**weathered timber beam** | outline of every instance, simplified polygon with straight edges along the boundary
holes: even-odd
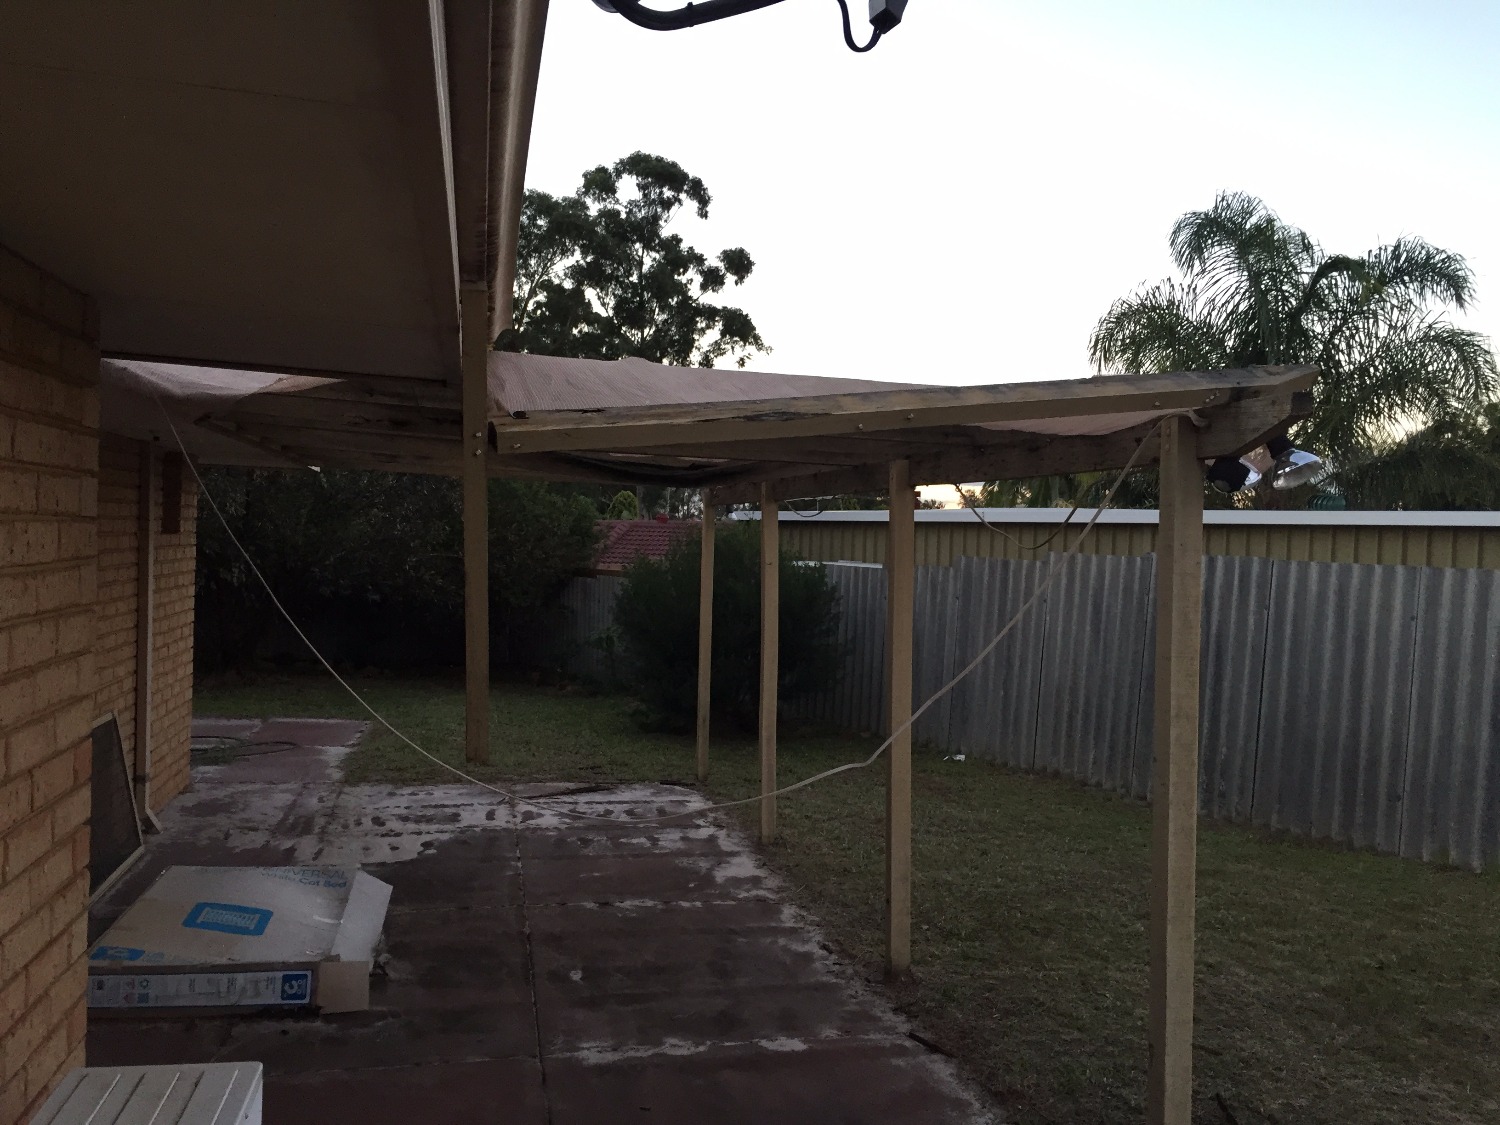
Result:
[[[456,441],[455,432],[462,421],[459,410],[415,405],[394,406],[376,403],[304,398],[299,396],[253,395],[240,400],[226,409],[210,411],[216,419],[227,422],[249,422],[270,425],[288,425],[317,430],[353,430],[363,432],[391,432],[441,437],[451,442]]]
[[[911,459],[912,484],[941,484],[1107,470],[1125,465],[1143,439],[1149,443],[1138,464],[1150,464],[1158,457],[1152,422],[1110,435],[1061,437],[1037,434],[1014,434],[988,448],[940,453]],[[1309,393],[1298,391],[1248,399],[1202,414],[1206,424],[1198,435],[1199,448],[1205,458],[1244,453],[1311,411],[1312,401]],[[864,467],[785,477],[771,481],[772,496],[778,499],[845,494],[883,493],[887,485],[885,466],[877,464]],[[724,504],[752,503],[760,497],[757,482],[721,485],[716,493]]]
[[[972,387],[940,387],[712,404],[688,404],[619,410],[538,412],[523,418],[494,419],[500,451],[507,453],[570,450],[618,450],[667,444],[679,437],[686,442],[724,442],[754,438],[809,436],[870,431],[908,431],[940,426],[1180,409],[1202,410],[1222,406],[1257,392],[1287,391],[1309,387],[1318,373],[1314,366],[1264,367],[1212,373],[1183,373]]]
[[[336,454],[359,455],[365,453],[447,464],[456,473],[460,462],[461,446],[454,433],[446,440],[432,437],[394,433],[378,433],[338,430],[317,430],[283,424],[271,425],[234,421],[220,429],[289,449]]]

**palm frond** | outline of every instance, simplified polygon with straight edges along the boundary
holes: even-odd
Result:
[[[1226,326],[1215,319],[1223,312],[1205,304],[1191,286],[1182,286],[1166,281],[1116,301],[1096,326],[1089,340],[1090,359],[1101,373],[1138,373],[1177,370],[1207,370],[1236,365],[1225,350]]]

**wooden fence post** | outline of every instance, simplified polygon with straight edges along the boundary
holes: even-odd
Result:
[[[708,780],[711,697],[715,513],[713,506],[711,490],[704,488],[701,494],[702,520],[699,605],[696,747],[697,778],[701,784]]]
[[[488,294],[484,286],[465,285],[461,292],[462,424],[462,499],[465,605],[465,667],[466,671],[465,754],[467,762],[487,763],[489,759],[489,632],[487,463],[488,401],[487,374],[490,343],[488,336]]]
[[[1157,606],[1155,672],[1148,1016],[1149,1045],[1147,1118],[1151,1125],[1189,1125],[1192,1114],[1192,1057],[1194,984],[1195,864],[1199,743],[1199,668],[1202,620],[1203,472],[1196,455],[1196,431],[1188,418],[1174,415],[1161,423],[1160,510],[1156,563]]]
[[[764,845],[775,840],[777,829],[776,797],[772,796],[777,786],[777,710],[779,623],[779,509],[767,483],[760,487],[761,533],[760,543],[761,597],[761,650],[760,673],[759,740],[761,775],[760,838]]]
[[[903,460],[890,463],[889,484],[888,542],[886,564],[887,587],[888,729],[894,733],[911,718],[913,697],[914,557],[914,495],[910,484],[909,463]],[[894,737],[887,751],[887,972],[894,976],[908,972],[911,964],[911,928],[912,736],[909,728]]]

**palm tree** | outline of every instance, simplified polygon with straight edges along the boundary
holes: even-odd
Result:
[[[1225,192],[1206,210],[1187,213],[1174,224],[1169,243],[1182,280],[1165,280],[1116,301],[1094,329],[1089,345],[1091,359],[1102,373],[1134,373],[1310,362],[1322,368],[1312,415],[1293,430],[1295,441],[1329,455],[1341,475],[1360,476],[1366,496],[1400,504],[1403,475],[1429,497],[1431,481],[1410,476],[1422,459],[1411,454],[1417,434],[1444,434],[1449,448],[1460,435],[1475,433],[1475,420],[1500,390],[1500,372],[1487,338],[1447,321],[1447,309],[1465,310],[1474,297],[1473,275],[1462,256],[1408,236],[1358,256],[1328,255],[1306,233],[1285,223],[1257,197]],[[1382,464],[1389,478],[1379,490],[1369,486]]]
[[[1500,404],[1490,404],[1480,415],[1470,419],[1437,422],[1413,433],[1365,463],[1357,464],[1342,474],[1340,482],[1352,505],[1362,508],[1420,510],[1500,510]]]

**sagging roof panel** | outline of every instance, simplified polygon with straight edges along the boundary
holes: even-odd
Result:
[[[878,491],[891,461],[906,460],[914,483],[940,483],[1104,469],[1124,465],[1153,435],[1158,418],[1188,411],[1200,423],[1199,449],[1204,457],[1249,450],[1311,407],[1305,392],[1318,373],[1306,366],[961,387],[908,385],[763,373],[664,367],[639,361],[591,361],[496,354],[491,370],[492,401],[489,470],[493,475],[625,484],[644,482],[724,489],[738,499],[763,482],[785,497]],[[151,421],[170,411],[182,432],[214,434],[213,449],[189,447],[199,457],[223,456],[223,438],[240,444],[249,463],[307,464],[454,474],[460,463],[458,395],[450,384],[365,376],[346,378],[289,377],[112,360],[104,365],[105,428],[137,437],[168,438],[166,426]]]
[[[489,385],[493,414],[523,416],[534,411],[590,411],[675,405],[719,403],[908,388],[917,384],[782,374],[743,369],[720,369],[664,365],[633,357],[616,360],[575,359],[532,354],[495,352],[490,360]]]

